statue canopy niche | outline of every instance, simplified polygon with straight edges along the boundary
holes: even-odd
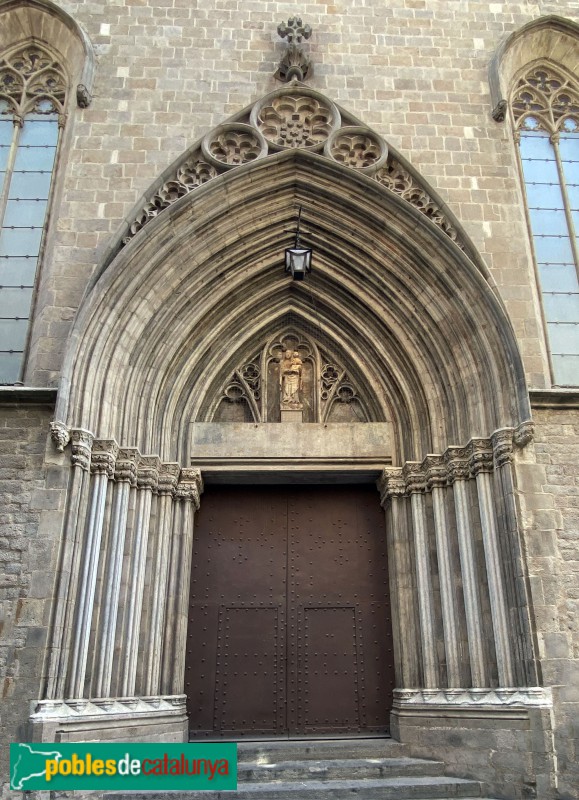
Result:
[[[217,398],[210,415],[211,422],[372,422],[368,408],[355,383],[342,363],[334,354],[294,328],[289,328],[273,337],[249,359],[242,362],[232,372]]]

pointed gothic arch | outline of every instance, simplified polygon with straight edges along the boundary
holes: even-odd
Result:
[[[66,356],[53,429],[54,442],[62,452],[70,442],[72,466],[63,536],[61,581],[56,593],[45,698],[32,720],[40,725],[66,724],[80,706],[69,699],[91,697],[78,713],[96,715],[104,731],[111,697],[155,698],[155,707],[141,706],[153,722],[171,725],[175,735],[184,728],[184,661],[193,512],[198,506],[203,481],[191,445],[191,423],[207,422],[232,375],[244,392],[252,389],[240,375],[243,365],[284,330],[310,337],[311,346],[333,353],[362,394],[368,418],[392,424],[393,442],[379,483],[393,561],[393,580],[397,686],[414,691],[472,686],[493,704],[493,687],[529,687],[537,682],[523,574],[511,466],[514,445],[524,446],[531,434],[529,403],[520,355],[510,321],[483,261],[436,194],[373,133],[345,115],[320,94],[295,85],[273,94],[210,134],[157,182],[110,248],[79,309]],[[293,282],[283,270],[283,249],[294,241],[297,208],[302,206],[302,237],[314,250],[313,271],[304,282]],[[429,548],[435,548],[442,584],[440,605],[436,606],[430,586]],[[472,540],[477,525],[484,540],[484,558],[476,563]],[[300,121],[300,130],[277,124],[285,107]],[[299,146],[282,146],[269,126],[282,130]],[[434,645],[434,626],[444,630],[444,656]],[[450,537],[457,539],[465,574],[451,551]],[[492,631],[482,631],[483,605],[492,617]],[[117,701],[113,712],[130,719],[130,708]],[[120,574],[130,575],[130,588],[121,596]],[[112,671],[119,647],[121,670]]]
[[[215,393],[231,369],[232,349],[242,360],[277,318],[294,311],[338,345],[343,330],[348,357],[396,424],[401,462],[464,440],[471,434],[485,435],[504,425],[518,425],[530,416],[523,372],[513,331],[486,267],[456,221],[430,187],[379,138],[317,92],[295,84],[270,95],[213,131],[178,160],[151,188],[106,255],[79,311],[65,367],[56,418],[69,425],[100,431],[102,436],[124,438],[142,449],[180,460],[187,457],[184,443],[174,446],[185,419],[198,420],[208,386]],[[298,204],[303,207],[305,233],[315,252],[315,271],[304,287],[289,284],[279,265],[283,247],[290,243]],[[281,146],[278,137],[288,135],[283,118],[286,105],[307,131],[295,146]]]

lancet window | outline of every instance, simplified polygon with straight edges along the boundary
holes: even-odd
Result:
[[[65,117],[64,112],[68,81],[64,70],[52,54],[35,41],[13,50],[0,59],[0,267],[0,384],[12,384],[21,381],[28,336],[34,289],[49,204],[51,185],[58,144]]]
[[[511,106],[520,156],[533,244],[538,273],[549,346],[553,381],[558,386],[579,386],[579,234],[579,86],[572,77],[548,64],[540,62],[532,65],[518,81],[513,92]]]

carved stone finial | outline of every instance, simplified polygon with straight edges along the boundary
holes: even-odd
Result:
[[[300,17],[291,17],[287,23],[283,22],[279,25],[277,30],[280,37],[288,40],[288,48],[278,67],[275,77],[284,82],[288,82],[294,79],[301,81],[312,75],[312,64],[302,48],[302,41],[310,38],[313,30],[309,24],[304,25]]]
[[[277,30],[280,37],[283,38],[287,38],[289,44],[301,43],[303,39],[310,39],[313,30],[309,24],[303,25],[302,19],[298,17],[293,17],[288,19],[288,23],[283,22],[279,25]]]

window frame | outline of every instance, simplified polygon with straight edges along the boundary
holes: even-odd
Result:
[[[575,389],[579,386],[579,374],[576,383],[567,383],[557,382],[555,366],[553,359],[554,355],[567,355],[554,353],[551,344],[549,325],[555,323],[548,320],[545,305],[545,295],[558,293],[543,291],[536,242],[536,235],[533,230],[527,184],[521,148],[521,135],[526,132],[534,133],[533,129],[524,129],[524,122],[530,118],[537,118],[539,125],[536,132],[547,138],[552,146],[557,169],[558,187],[561,193],[569,243],[573,259],[578,286],[578,292],[561,292],[561,294],[576,294],[579,298],[579,227],[574,223],[559,145],[559,139],[562,132],[577,133],[579,140],[579,85],[564,68],[545,59],[538,59],[525,65],[524,69],[520,71],[513,82],[509,107],[519,175],[524,202],[524,209],[533,260],[533,266],[539,301],[543,333],[543,339],[548,362],[552,388]],[[554,111],[553,91],[543,97],[547,102],[542,107],[534,107],[530,99],[525,104],[522,98],[526,89],[526,85],[530,87],[530,76],[545,71],[551,80],[560,81],[561,87],[556,91],[561,92],[567,90],[571,95],[571,104],[567,110],[559,108]],[[562,131],[565,121],[574,117],[575,131]]]
[[[70,98],[71,80],[63,60],[45,43],[32,38],[28,38],[0,54],[0,72],[10,68],[17,73],[11,62],[21,53],[35,51],[50,62],[40,69],[23,76],[22,89],[18,99],[0,86],[0,103],[4,102],[11,107],[7,112],[0,111],[0,116],[12,120],[13,130],[9,157],[4,184],[0,192],[0,227],[4,229],[4,224],[19,145],[27,118],[31,116],[44,116],[48,119],[57,118],[57,132],[54,156],[46,202],[46,208],[39,242],[27,320],[26,333],[21,352],[21,357],[16,380],[8,382],[0,378],[0,386],[14,386],[23,385],[30,352],[32,332],[38,298],[40,281],[46,249],[63,149],[62,145],[67,117],[66,109]],[[56,91],[36,90],[28,91],[29,87],[43,72],[61,78],[61,84],[56,86]],[[37,111],[42,103],[52,105],[52,110]]]

